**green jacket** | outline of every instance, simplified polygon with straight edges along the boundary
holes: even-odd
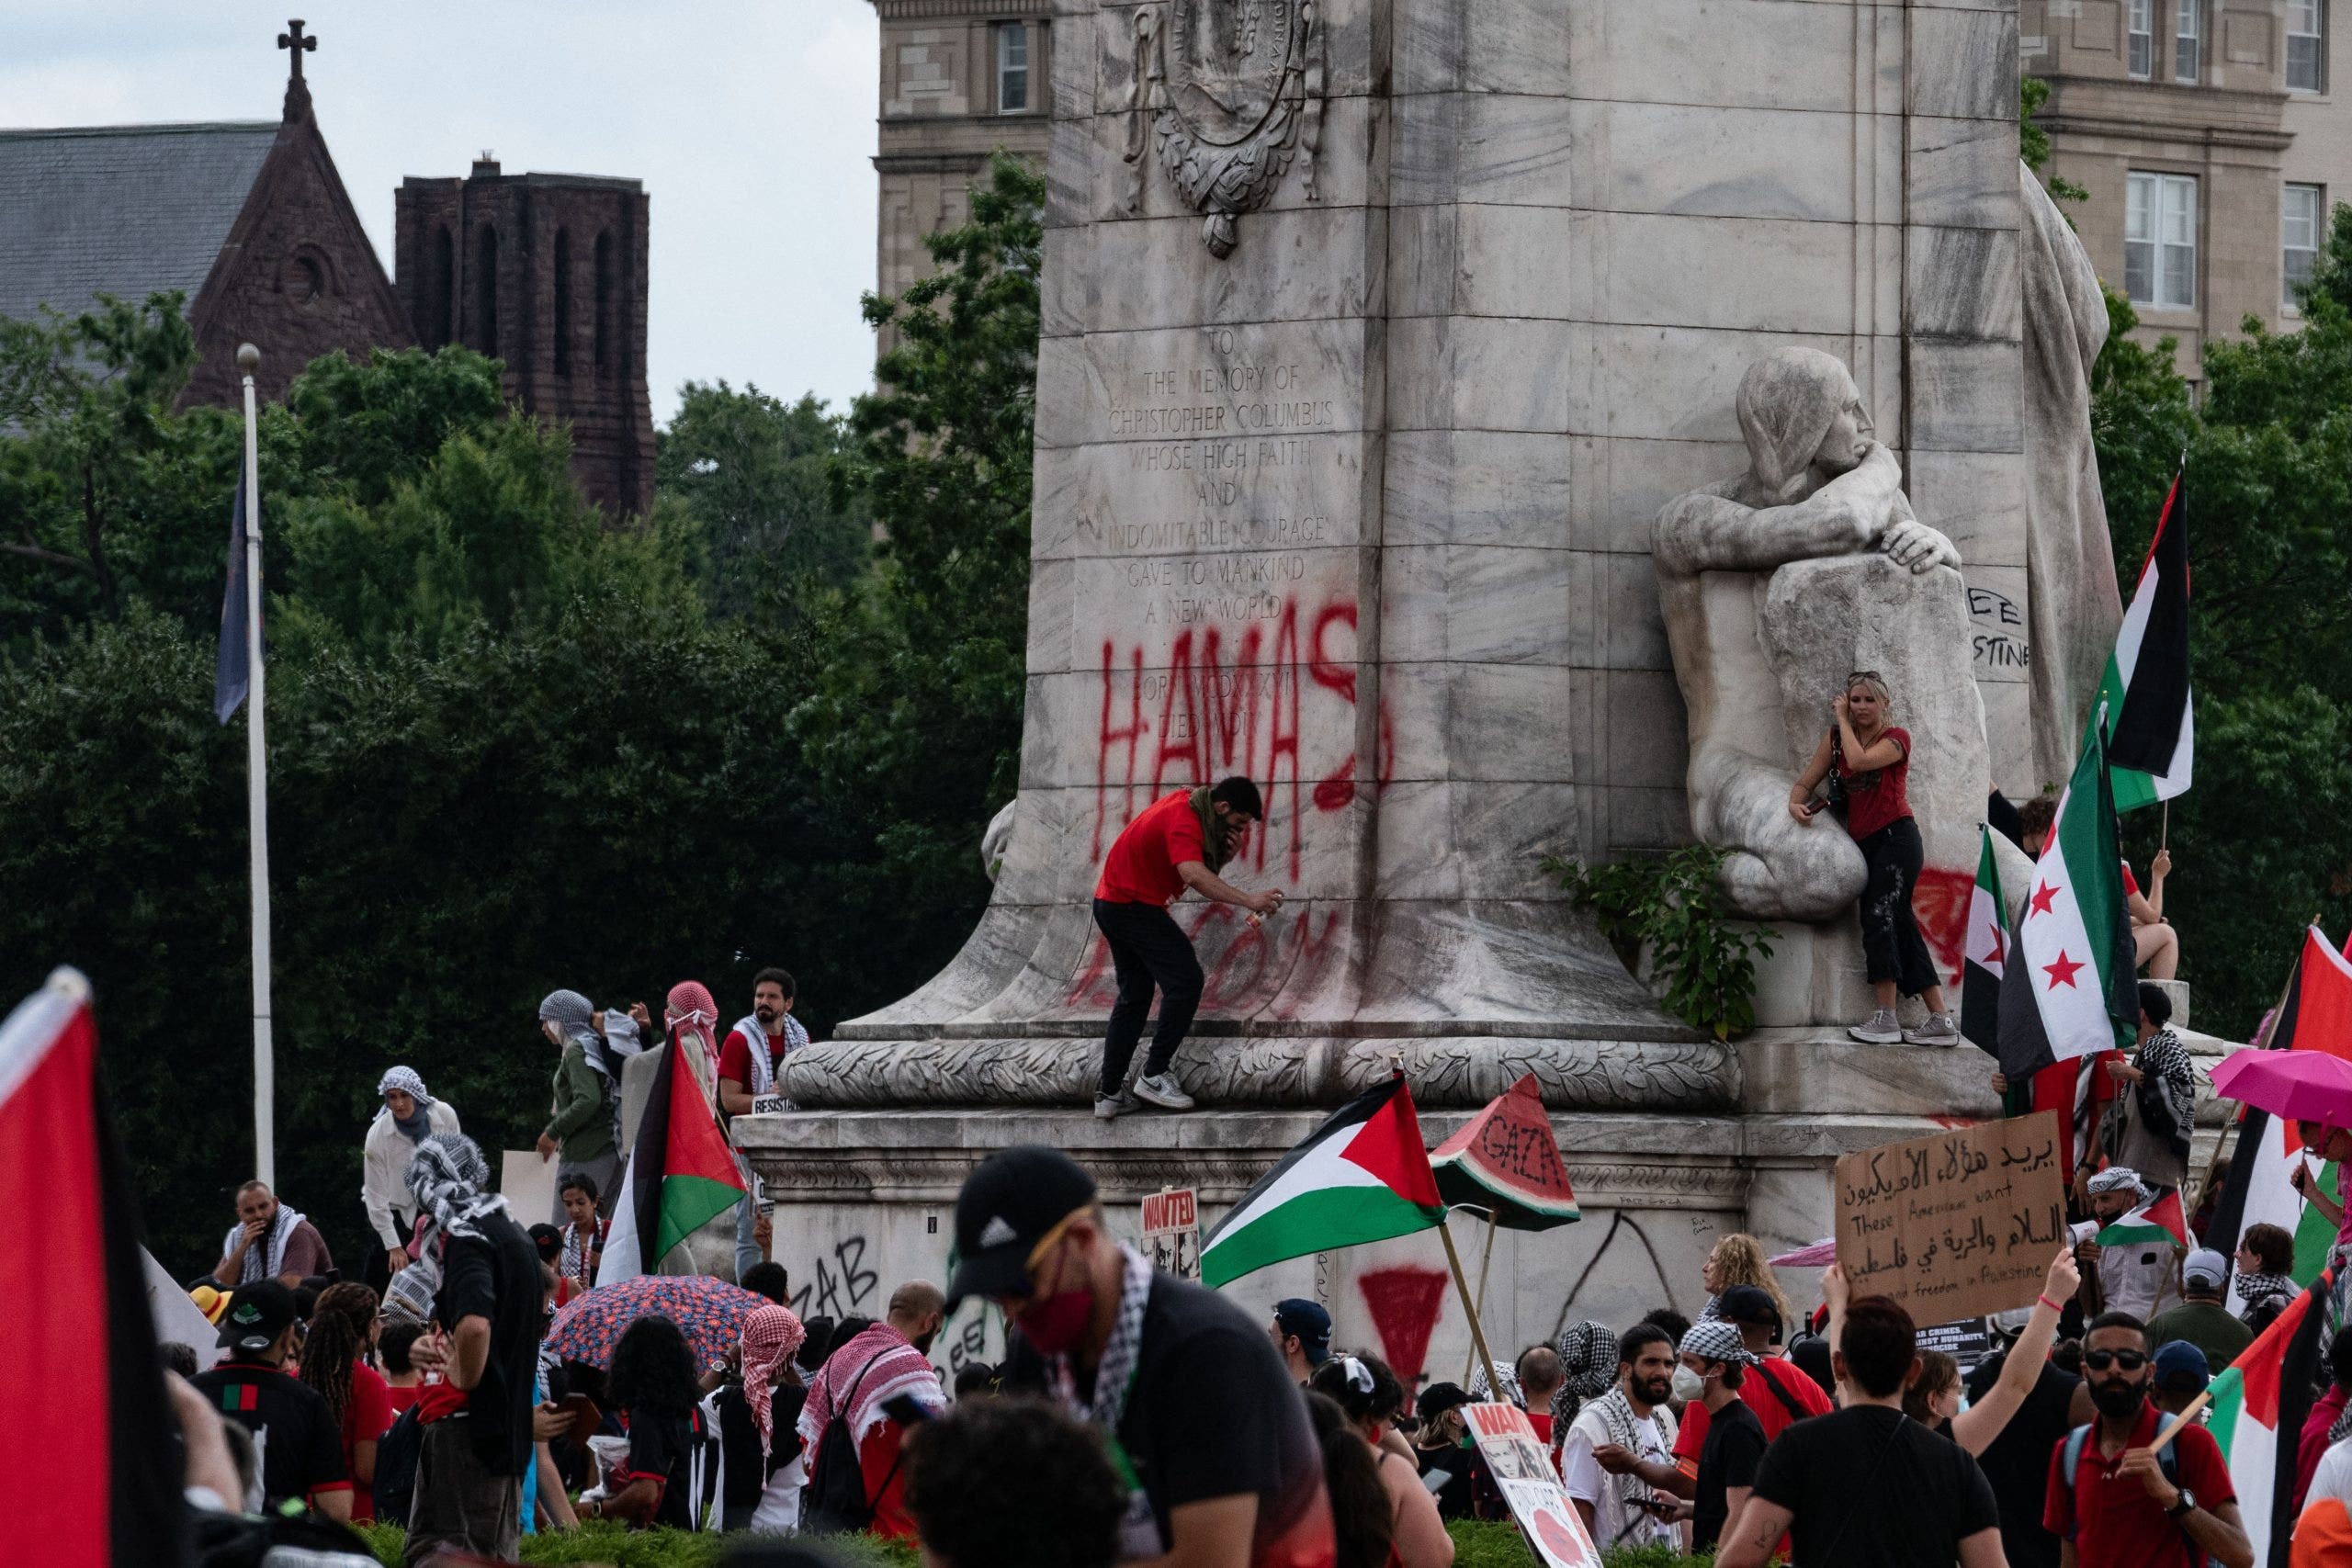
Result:
[[[554,1097],[550,1119],[544,1131],[560,1145],[560,1157],[568,1162],[592,1160],[611,1152],[615,1145],[613,1119],[606,1106],[604,1078],[587,1062],[583,1045],[575,1040],[566,1044],[553,1082]]]

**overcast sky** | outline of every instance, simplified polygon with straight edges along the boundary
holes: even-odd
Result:
[[[274,45],[290,10],[300,10],[321,47],[304,62],[321,128],[388,274],[393,267],[393,190],[403,175],[462,175],[481,151],[492,150],[506,172],[582,173],[640,178],[651,196],[649,373],[657,420],[668,421],[683,380],[725,378],[790,398],[809,389],[839,407],[869,384],[873,344],[857,305],[875,279],[877,21],[870,0],[0,0],[0,128],[277,118],[288,57]]]

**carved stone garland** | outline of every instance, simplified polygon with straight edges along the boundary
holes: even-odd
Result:
[[[1148,169],[1148,142],[1156,141],[1159,160],[1186,202],[1204,215],[1203,240],[1213,256],[1225,259],[1238,244],[1238,216],[1263,208],[1298,152],[1306,198],[1316,200],[1315,175],[1325,82],[1322,28],[1314,0],[1169,0],[1136,11],[1125,160],[1132,170],[1127,209],[1140,211]]]

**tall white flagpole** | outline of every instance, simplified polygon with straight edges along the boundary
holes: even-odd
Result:
[[[246,565],[246,626],[249,691],[247,705],[255,1153],[255,1177],[274,1189],[274,1057],[271,1008],[271,944],[268,870],[262,604],[262,554],[254,372],[259,362],[258,349],[247,343],[236,351],[243,394]]]

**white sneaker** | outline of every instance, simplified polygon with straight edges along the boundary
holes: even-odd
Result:
[[[1117,1095],[1097,1095],[1094,1101],[1093,1113],[1099,1119],[1107,1121],[1140,1109],[1140,1103],[1133,1093],[1123,1089]]]
[[[1850,1027],[1848,1033],[1855,1040],[1870,1043],[1897,1043],[1904,1040],[1904,1034],[1898,1024],[1896,1015],[1892,1010],[1882,1009],[1875,1011],[1865,1024]]]
[[[1164,1072],[1159,1074],[1142,1077],[1134,1086],[1133,1094],[1141,1100],[1164,1110],[1182,1111],[1193,1109],[1195,1102],[1181,1087],[1171,1073]]]
[[[1935,1047],[1955,1047],[1962,1038],[1954,1021],[1949,1013],[1929,1014],[1921,1027],[1903,1031],[1903,1039],[1909,1043]]]

